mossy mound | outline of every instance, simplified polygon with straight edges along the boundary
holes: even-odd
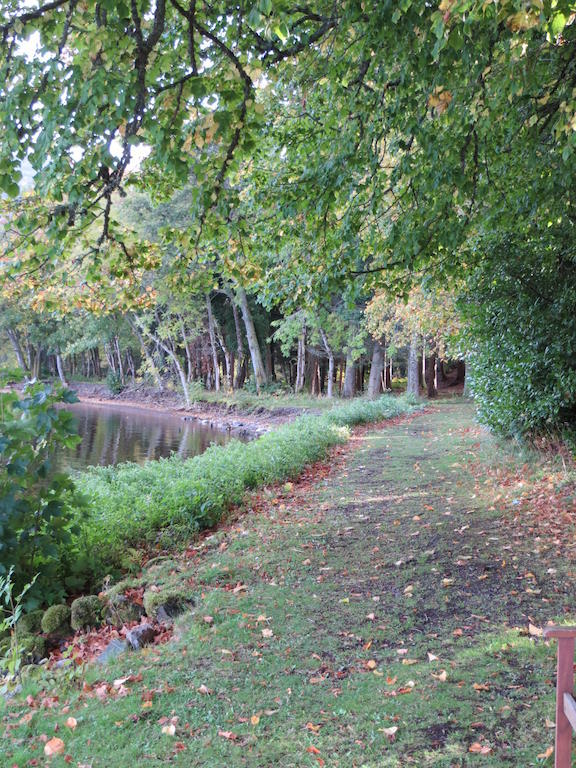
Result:
[[[64,636],[71,631],[70,619],[71,617],[71,610],[69,606],[65,605],[56,605],[50,607],[44,612],[41,623],[42,631],[47,634],[60,636]]]
[[[21,616],[16,625],[15,630],[17,635],[38,634],[42,632],[42,620],[44,613],[44,609],[37,609]]]
[[[72,629],[76,631],[87,629],[98,626],[102,623],[103,604],[97,596],[92,595],[83,596],[74,600],[71,606],[71,612],[70,621]]]
[[[155,591],[149,590],[145,592],[143,598],[144,606],[147,616],[153,619],[158,619],[162,621],[170,620],[193,607],[194,601],[192,593],[189,588],[170,587],[163,590]]]

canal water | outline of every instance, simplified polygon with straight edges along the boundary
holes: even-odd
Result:
[[[177,415],[121,406],[98,405],[86,403],[78,403],[67,407],[76,417],[78,433],[82,438],[80,443],[72,449],[60,451],[55,459],[58,467],[65,470],[81,470],[88,466],[101,465],[113,465],[123,462],[133,462],[141,464],[147,461],[169,456],[174,453],[186,458],[202,453],[212,444],[226,444],[232,437],[227,431],[215,429],[194,420],[185,420]]]

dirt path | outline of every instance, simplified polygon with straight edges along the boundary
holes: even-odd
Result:
[[[324,465],[300,481],[254,495],[246,514],[190,550],[177,567],[178,577],[197,588],[196,611],[179,619],[174,643],[89,674],[94,688],[60,696],[59,705],[83,723],[66,740],[75,765],[88,764],[93,768],[158,765],[269,768],[277,767],[400,768],[411,765],[439,767],[552,765],[546,752],[552,743],[554,648],[537,637],[536,625],[574,610],[572,565],[551,564],[556,545],[542,536],[533,539],[513,519],[515,486],[501,499],[486,475],[499,455],[496,445],[474,425],[471,405],[445,402],[426,413],[356,437],[332,457],[334,469]],[[30,746],[63,719],[56,710],[43,710],[41,727],[25,735],[15,727],[10,739],[23,739],[10,757],[18,767],[31,757]],[[143,679],[122,686],[129,692],[119,697],[112,680],[139,672]],[[161,730],[167,723],[176,725],[173,738]],[[97,694],[103,680],[110,681],[105,696]]]

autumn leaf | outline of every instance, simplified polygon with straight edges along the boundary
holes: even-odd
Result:
[[[306,751],[311,754],[317,755],[321,754],[320,750],[313,746],[308,746],[310,747],[307,747]]]
[[[55,737],[46,742],[44,749],[44,754],[48,757],[50,757],[63,754],[65,750],[65,744],[63,740],[57,737]]]
[[[176,731],[176,727],[174,724],[170,723],[170,724],[162,726],[162,733],[169,736],[174,736]]]
[[[238,740],[238,736],[236,733],[229,731],[219,730],[218,732],[218,736],[227,740],[234,741]]]
[[[537,755],[538,760],[539,759],[546,759],[552,755],[554,751],[554,747],[553,746],[549,746],[545,751],[546,752]]]
[[[274,634],[272,629],[268,628],[261,629],[261,633],[264,638],[269,638],[273,637]]]
[[[441,672],[437,674],[431,672],[431,676],[435,679],[441,682],[445,682],[447,679],[447,674],[446,670],[441,670]]]
[[[469,748],[468,752],[486,755],[492,753],[492,748],[487,745],[483,745],[478,742],[474,742]]]
[[[73,730],[77,727],[77,720],[73,717],[69,717],[65,722],[65,726],[70,729]]]
[[[382,733],[384,733],[390,740],[394,740],[393,739],[398,730],[398,726],[392,726],[392,727],[380,729]]]
[[[250,719],[251,724],[254,726],[258,725],[260,721],[260,717],[257,715],[252,715]]]

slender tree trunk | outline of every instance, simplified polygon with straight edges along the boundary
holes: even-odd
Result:
[[[435,398],[437,395],[437,390],[435,381],[436,357],[437,355],[433,354],[427,358],[426,371],[426,378],[427,396],[430,398]]]
[[[384,386],[385,390],[392,390],[392,359],[389,359],[385,369]]]
[[[13,348],[18,364],[22,371],[28,372],[29,368],[26,364],[17,331],[9,327],[6,332],[9,340]]]
[[[262,357],[251,311],[248,303],[248,299],[244,288],[239,287],[237,293],[240,303],[241,312],[245,327],[248,346],[251,358],[252,365],[257,391],[268,383],[265,368],[263,364]]]
[[[235,330],[237,349],[236,355],[237,363],[236,374],[233,380],[233,389],[241,389],[244,383],[245,375],[245,366],[244,349],[241,325],[237,305],[230,287],[226,287],[225,292],[229,300],[233,316]]]
[[[298,339],[297,358],[297,368],[296,375],[295,392],[298,393],[302,391],[304,387],[305,381],[306,346],[306,327],[303,326],[302,331]]]
[[[351,352],[348,352],[346,356],[346,367],[342,392],[342,396],[346,398],[353,398],[355,393],[356,373],[356,366]]]
[[[419,396],[418,343],[418,338],[416,334],[413,334],[411,338],[408,357],[407,394],[411,394],[417,397]]]
[[[152,356],[149,351],[146,343],[139,326],[134,317],[127,316],[127,320],[132,330],[139,342],[143,354],[146,360],[156,385],[159,391],[163,391],[163,384],[162,379]]]
[[[222,332],[217,321],[215,323],[215,329],[218,342],[224,357],[225,369],[226,387],[229,391],[232,387],[233,375],[233,358],[227,346]]]
[[[381,387],[381,379],[384,366],[384,349],[382,345],[379,341],[375,341],[373,351],[367,393],[369,398],[374,399],[380,395]]]
[[[182,336],[183,346],[185,351],[187,368],[187,382],[190,382],[192,377],[192,360],[189,340],[186,329],[185,323],[182,317],[180,317],[180,324]]]
[[[214,320],[211,301],[209,292],[206,295],[206,306],[208,318],[208,325],[213,367],[214,375],[214,389],[219,392],[220,389],[220,374],[217,348],[216,341],[215,325]]]
[[[125,382],[125,374],[122,359],[118,336],[117,335],[114,337],[115,347],[118,363],[118,369],[121,381],[124,386]]]
[[[327,390],[326,395],[329,399],[333,397],[334,371],[334,356],[333,351],[330,346],[326,335],[323,329],[320,329],[320,333],[324,347],[326,351],[328,358]]]
[[[65,375],[63,361],[60,352],[57,352],[55,356],[57,370],[60,381],[64,387],[68,387],[68,383]]]
[[[156,336],[145,327],[136,316],[134,316],[135,322],[138,323],[140,330],[160,347],[168,356],[173,364],[179,378],[187,409],[191,407],[190,394],[189,396],[188,385],[185,372],[174,350],[160,338]]]

